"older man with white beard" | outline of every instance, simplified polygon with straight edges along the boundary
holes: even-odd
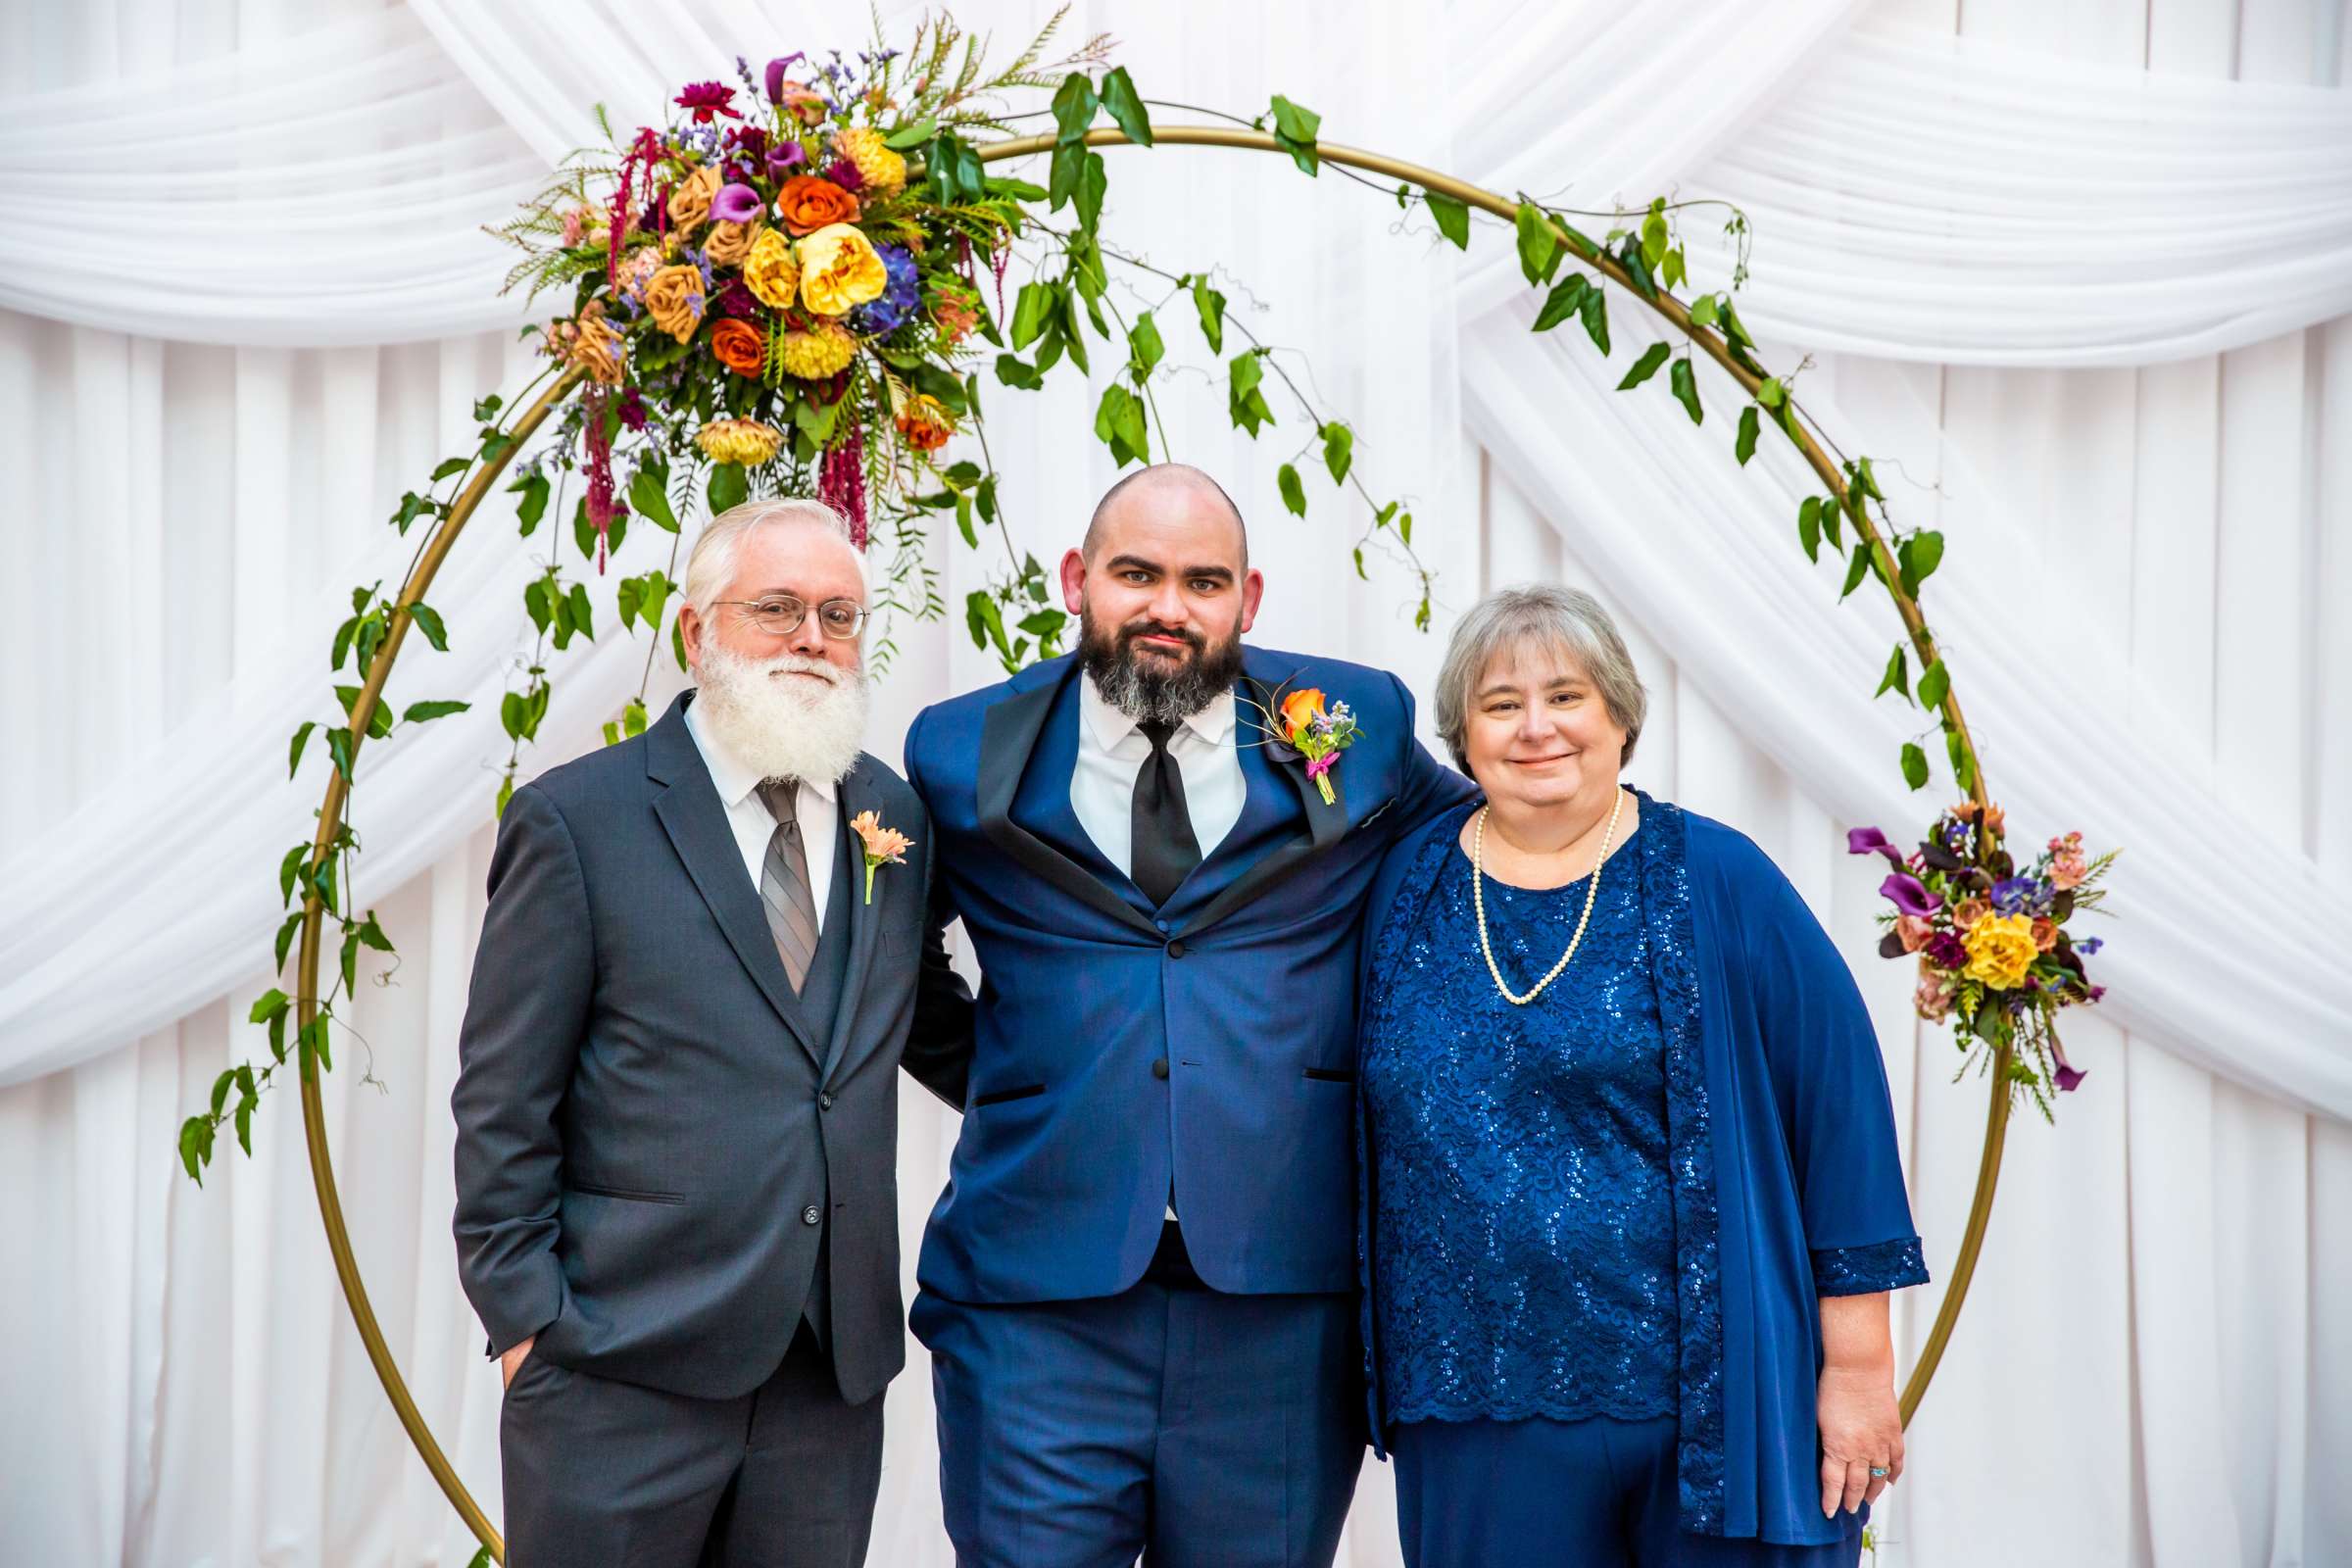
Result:
[[[836,514],[812,501],[767,501],[734,508],[709,524],[690,557],[679,626],[698,684],[642,736],[556,768],[514,793],[502,817],[454,1093],[460,1274],[508,1380],[500,1433],[510,1561],[522,1565],[854,1565],[863,1561],[879,1477],[883,1389],[904,1363],[895,1185],[898,1064],[955,1104],[962,1103],[972,1001],[926,923],[932,838],[920,804],[899,775],[858,748],[866,711],[864,562]]]

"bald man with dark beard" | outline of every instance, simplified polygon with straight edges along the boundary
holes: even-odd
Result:
[[[1081,620],[1079,651],[922,712],[907,735],[907,775],[929,810],[939,870],[933,927],[960,916],[984,969],[961,1133],[922,1248],[912,1327],[932,1352],[946,1522],[961,1564],[1034,1568],[1120,1563],[1318,1565],[1332,1561],[1366,1442],[1354,1220],[1355,1017],[1361,908],[1385,850],[1471,790],[1415,742],[1412,699],[1387,672],[1245,645],[1264,590],[1238,508],[1205,472],[1162,464],[1116,484],[1059,568],[1065,604]],[[1285,695],[1305,687],[1352,710],[1362,738],[1340,756],[1328,803],[1298,754],[1261,733]]]

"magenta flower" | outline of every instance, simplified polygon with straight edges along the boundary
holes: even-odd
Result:
[[[2085,1071],[2073,1068],[2067,1058],[2060,1043],[2053,1034],[2049,1042],[2054,1062],[2053,1076],[2059,1092],[2073,1092],[2086,1075]]]
[[[765,167],[770,178],[780,181],[807,162],[807,151],[798,140],[784,140],[765,153]]]
[[[1961,938],[1952,931],[1937,932],[1922,951],[1927,959],[1938,969],[1957,970],[1965,966],[1969,959],[1967,950]]]
[[[1878,890],[1894,905],[1901,913],[1924,918],[1941,906],[1942,901],[1917,878],[1903,871],[1888,875]]]
[[[688,84],[674,101],[677,106],[692,111],[696,123],[710,124],[716,114],[730,119],[741,120],[741,114],[730,106],[736,90],[717,81]]]
[[[765,67],[764,81],[767,95],[772,103],[779,104],[783,103],[783,90],[786,73],[790,67],[806,59],[805,52],[796,52],[787,56],[770,60]]]
[[[732,222],[751,221],[760,217],[764,209],[764,203],[758,193],[747,185],[731,183],[723,186],[711,201],[710,215],[713,220]]]
[[[837,159],[824,172],[824,176],[847,191],[858,192],[863,188],[864,182],[862,173],[856,164],[846,159]]]
[[[1884,855],[1899,872],[1905,862],[1900,853],[1889,843],[1881,830],[1874,827],[1850,829],[1847,836],[1849,854],[1877,853]]]

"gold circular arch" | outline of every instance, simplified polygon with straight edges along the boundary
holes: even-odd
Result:
[[[358,1332],[389,1400],[428,1471],[492,1558],[504,1564],[504,1541],[460,1478],[417,1408],[378,1325],[349,1239],[327,1141],[317,1058],[305,1052],[299,1075],[306,1147],[334,1267]],[[512,443],[480,466],[435,525],[394,605],[382,647],[349,714],[353,769],[415,612],[456,540],[513,456],[579,383],[580,371],[570,369],[550,384],[511,426]],[[1991,1061],[1989,1104],[1977,1183],[1963,1238],[1936,1316],[1901,1396],[1899,1410],[1907,1427],[1935,1374],[1971,1284],[1994,1199],[2011,1103],[2011,1047],[2002,1046]],[[1740,364],[1721,335],[1691,321],[1686,306],[1661,290],[1652,296],[1635,287],[1622,266],[1605,253],[1589,255],[1560,231],[1562,249],[1657,313],[1703,351],[1752,398],[1762,378]],[[1514,222],[1519,203],[1419,165],[1334,143],[1318,143],[1316,152],[1325,161],[1406,182]],[[1865,508],[1854,505],[1845,513],[1874,555],[1923,669],[1939,658],[1914,596],[1903,589],[1899,566]],[[324,907],[314,888],[304,899],[296,975],[297,1021],[306,1028],[318,1014]],[[1153,144],[1211,146],[1289,155],[1266,132],[1207,125],[1154,125]],[[329,855],[349,796],[345,772],[330,768],[310,863],[316,871]],[[1844,499],[1844,478],[1808,428],[1791,420],[1790,437],[1827,490]],[[1989,803],[1982,766],[1954,692],[1947,691],[1941,710],[1972,763],[1971,794],[1981,807]],[[1056,137],[1037,134],[977,147],[981,162],[1000,162],[1053,151]],[[1088,145],[1126,145],[1130,138],[1116,128],[1096,128],[1085,134]]]

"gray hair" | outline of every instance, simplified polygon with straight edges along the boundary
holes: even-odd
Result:
[[[685,599],[706,620],[737,571],[744,541],[753,531],[763,526],[794,524],[814,526],[838,537],[856,559],[862,587],[870,601],[871,581],[864,552],[857,549],[847,521],[833,507],[815,499],[787,497],[743,502],[712,518],[698,537],[689,558],[682,586]]]
[[[1614,620],[1593,597],[1580,590],[1545,584],[1532,584],[1499,590],[1478,603],[1454,628],[1438,677],[1434,715],[1437,728],[1460,768],[1467,774],[1466,733],[1475,688],[1493,662],[1533,646],[1560,651],[1571,657],[1594,683],[1613,721],[1627,732],[1620,762],[1631,761],[1646,714],[1646,694]]]

